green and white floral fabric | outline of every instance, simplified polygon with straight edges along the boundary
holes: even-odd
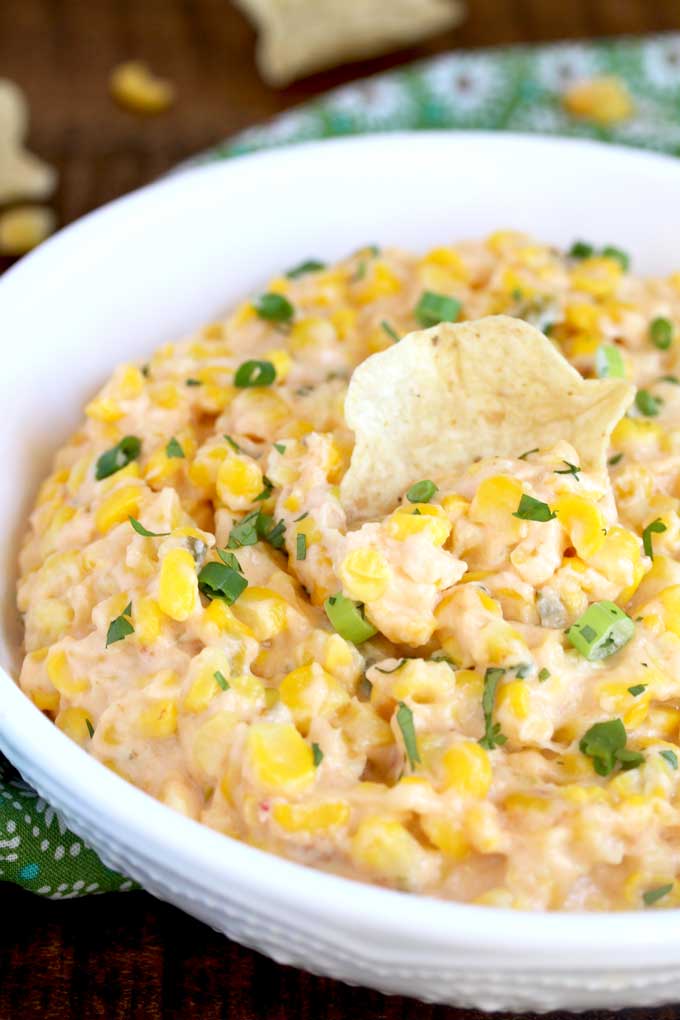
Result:
[[[196,164],[301,141],[360,133],[414,129],[453,129],[504,130],[591,138],[658,150],[680,156],[680,33],[652,37],[452,53],[347,85],[228,140],[192,161]],[[133,888],[132,882],[106,868],[78,837],[68,831],[54,811],[0,758],[0,881],[12,881],[40,895],[56,899]],[[623,80],[635,104],[632,117],[606,128],[568,116],[560,99],[567,85],[580,79],[611,74]]]

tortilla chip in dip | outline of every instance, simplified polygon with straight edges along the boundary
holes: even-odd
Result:
[[[505,316],[493,316],[459,324],[446,323],[407,335],[398,344],[367,359],[353,373],[345,404],[346,422],[356,435],[351,463],[341,485],[341,499],[350,517],[378,517],[393,508],[410,485],[423,478],[440,480],[484,456],[517,456],[534,447],[548,447],[563,439],[573,444],[583,469],[605,473],[605,461],[610,433],[631,402],[635,389],[622,379],[584,380],[540,331],[521,320]]]

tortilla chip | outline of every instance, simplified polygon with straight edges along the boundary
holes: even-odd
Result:
[[[52,193],[56,184],[56,171],[24,148],[24,141],[28,128],[28,105],[22,90],[14,83],[6,79],[0,79],[0,203],[30,199],[43,200]]]
[[[345,404],[346,422],[356,435],[351,464],[341,484],[341,499],[350,517],[373,518],[392,510],[411,484],[422,479],[443,480],[484,456],[517,456],[534,447],[547,448],[564,439],[575,447],[583,469],[606,477],[606,457],[610,433],[633,399],[634,387],[620,379],[584,380],[540,331],[523,321],[506,316],[495,316],[458,324],[445,323],[407,336],[394,346],[367,359],[353,373]]]
[[[462,19],[462,6],[454,0],[334,0],[237,0],[238,5],[261,29],[257,52],[258,66],[265,80],[275,85],[282,85],[311,72],[347,61],[371,56],[414,43],[431,34],[452,27]]]

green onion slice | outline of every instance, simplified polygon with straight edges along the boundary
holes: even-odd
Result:
[[[420,757],[417,744],[417,740],[412,710],[401,700],[396,715],[396,720],[401,732],[410,766],[413,770],[416,764],[420,762]]]
[[[606,658],[620,650],[633,636],[635,628],[633,620],[622,610],[612,602],[604,600],[591,604],[567,631],[567,636],[572,645],[589,661],[596,661]]]
[[[331,624],[342,637],[355,644],[359,644],[374,636],[378,630],[365,618],[362,604],[354,602],[339,592],[337,595],[327,598],[324,603],[324,609]]]
[[[668,319],[664,317],[656,317],[650,324],[649,330],[651,342],[660,350],[667,350],[671,345],[673,340],[674,330],[672,322]]]
[[[429,503],[437,491],[437,487],[431,480],[424,480],[415,483],[407,490],[406,495],[407,500],[412,503]]]
[[[277,293],[269,292],[261,295],[253,302],[253,306],[258,316],[264,320],[274,322],[287,323],[291,321],[294,315],[294,306],[288,301],[286,297]]]
[[[235,374],[234,379],[235,386],[239,388],[244,388],[263,387],[271,385],[276,380],[276,372],[275,367],[270,361],[258,360],[248,360],[240,365]]]
[[[455,298],[426,290],[422,294],[414,310],[414,316],[421,327],[427,328],[437,325],[442,322],[454,322],[458,319],[462,305],[460,301]]]
[[[240,572],[225,564],[212,561],[204,565],[198,576],[198,590],[210,600],[221,599],[231,606],[248,586],[248,581]]]
[[[595,371],[598,378],[625,378],[625,368],[623,358],[620,351],[616,346],[609,344],[602,344],[596,349],[595,360]]]
[[[317,272],[326,268],[325,263],[315,259],[310,259],[300,263],[284,273],[288,278],[295,279],[312,272]]]

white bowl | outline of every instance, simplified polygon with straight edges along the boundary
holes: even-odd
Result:
[[[354,983],[453,1005],[517,1011],[651,1005],[680,998],[680,910],[601,915],[530,914],[455,904],[381,889],[316,872],[233,841],[175,813],[123,781],[73,744],[29,702],[12,681],[18,633],[14,589],[18,537],[50,456],[78,422],[84,402],[119,361],[137,358],[208,319],[282,268],[310,255],[333,259],[367,242],[398,243],[417,249],[507,226],[534,232],[541,239],[564,245],[579,237],[619,245],[633,253],[635,270],[660,273],[680,266],[680,163],[669,158],[585,142],[503,135],[421,133],[338,140],[260,154],[181,173],[103,208],[56,236],[0,280],[0,326],[3,344],[0,404],[4,409],[0,441],[0,553],[3,570],[0,696],[0,746],[23,774],[110,866],[138,880],[147,890],[276,960]]]

